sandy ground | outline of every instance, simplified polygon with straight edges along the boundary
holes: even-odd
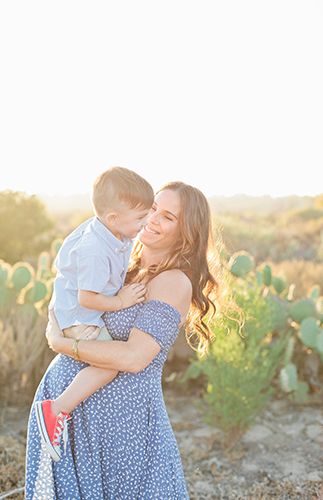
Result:
[[[272,400],[258,416],[255,423],[235,444],[231,450],[226,452],[223,447],[223,435],[219,429],[210,427],[203,422],[200,412],[194,405],[194,397],[186,395],[166,388],[165,399],[171,421],[180,449],[190,500],[225,500],[238,499],[262,500],[273,499],[323,500],[323,407],[316,404],[299,407],[294,406],[287,400]],[[0,407],[0,500],[6,492],[24,487],[24,464],[28,408]],[[19,493],[6,498],[15,499],[23,499],[23,493]]]

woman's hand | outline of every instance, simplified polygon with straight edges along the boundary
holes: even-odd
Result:
[[[53,309],[52,309],[50,310],[49,311],[49,319],[46,330],[46,336],[48,343],[49,347],[56,352],[59,352],[58,348],[60,343],[64,337],[63,331],[60,329]]]

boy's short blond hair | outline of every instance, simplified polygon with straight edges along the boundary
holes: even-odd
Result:
[[[92,203],[96,215],[103,215],[106,210],[112,208],[116,210],[126,208],[133,209],[139,207],[150,209],[153,203],[154,197],[154,193],[152,187],[145,179],[135,172],[123,167],[116,166],[109,169],[100,174],[93,183],[92,196]]]

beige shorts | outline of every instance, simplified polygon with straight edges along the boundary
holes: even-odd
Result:
[[[105,326],[101,328],[99,335],[96,337],[95,336],[100,327],[89,326],[82,324],[78,324],[63,330],[65,336],[70,338],[74,338],[78,340],[82,339],[85,340],[113,340],[109,333]],[[87,334],[87,330],[88,331],[92,332],[92,339],[91,337],[91,333]],[[93,338],[93,334],[94,336],[95,338]]]
[[[105,326],[101,328],[99,335],[96,339],[97,340],[112,340],[112,338],[109,333],[106,327],[107,326]]]

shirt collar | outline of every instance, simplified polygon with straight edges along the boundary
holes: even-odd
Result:
[[[133,241],[129,238],[122,235],[123,242],[113,235],[113,234],[97,217],[93,217],[92,226],[95,232],[101,236],[115,254],[122,254],[128,251],[132,247]]]

